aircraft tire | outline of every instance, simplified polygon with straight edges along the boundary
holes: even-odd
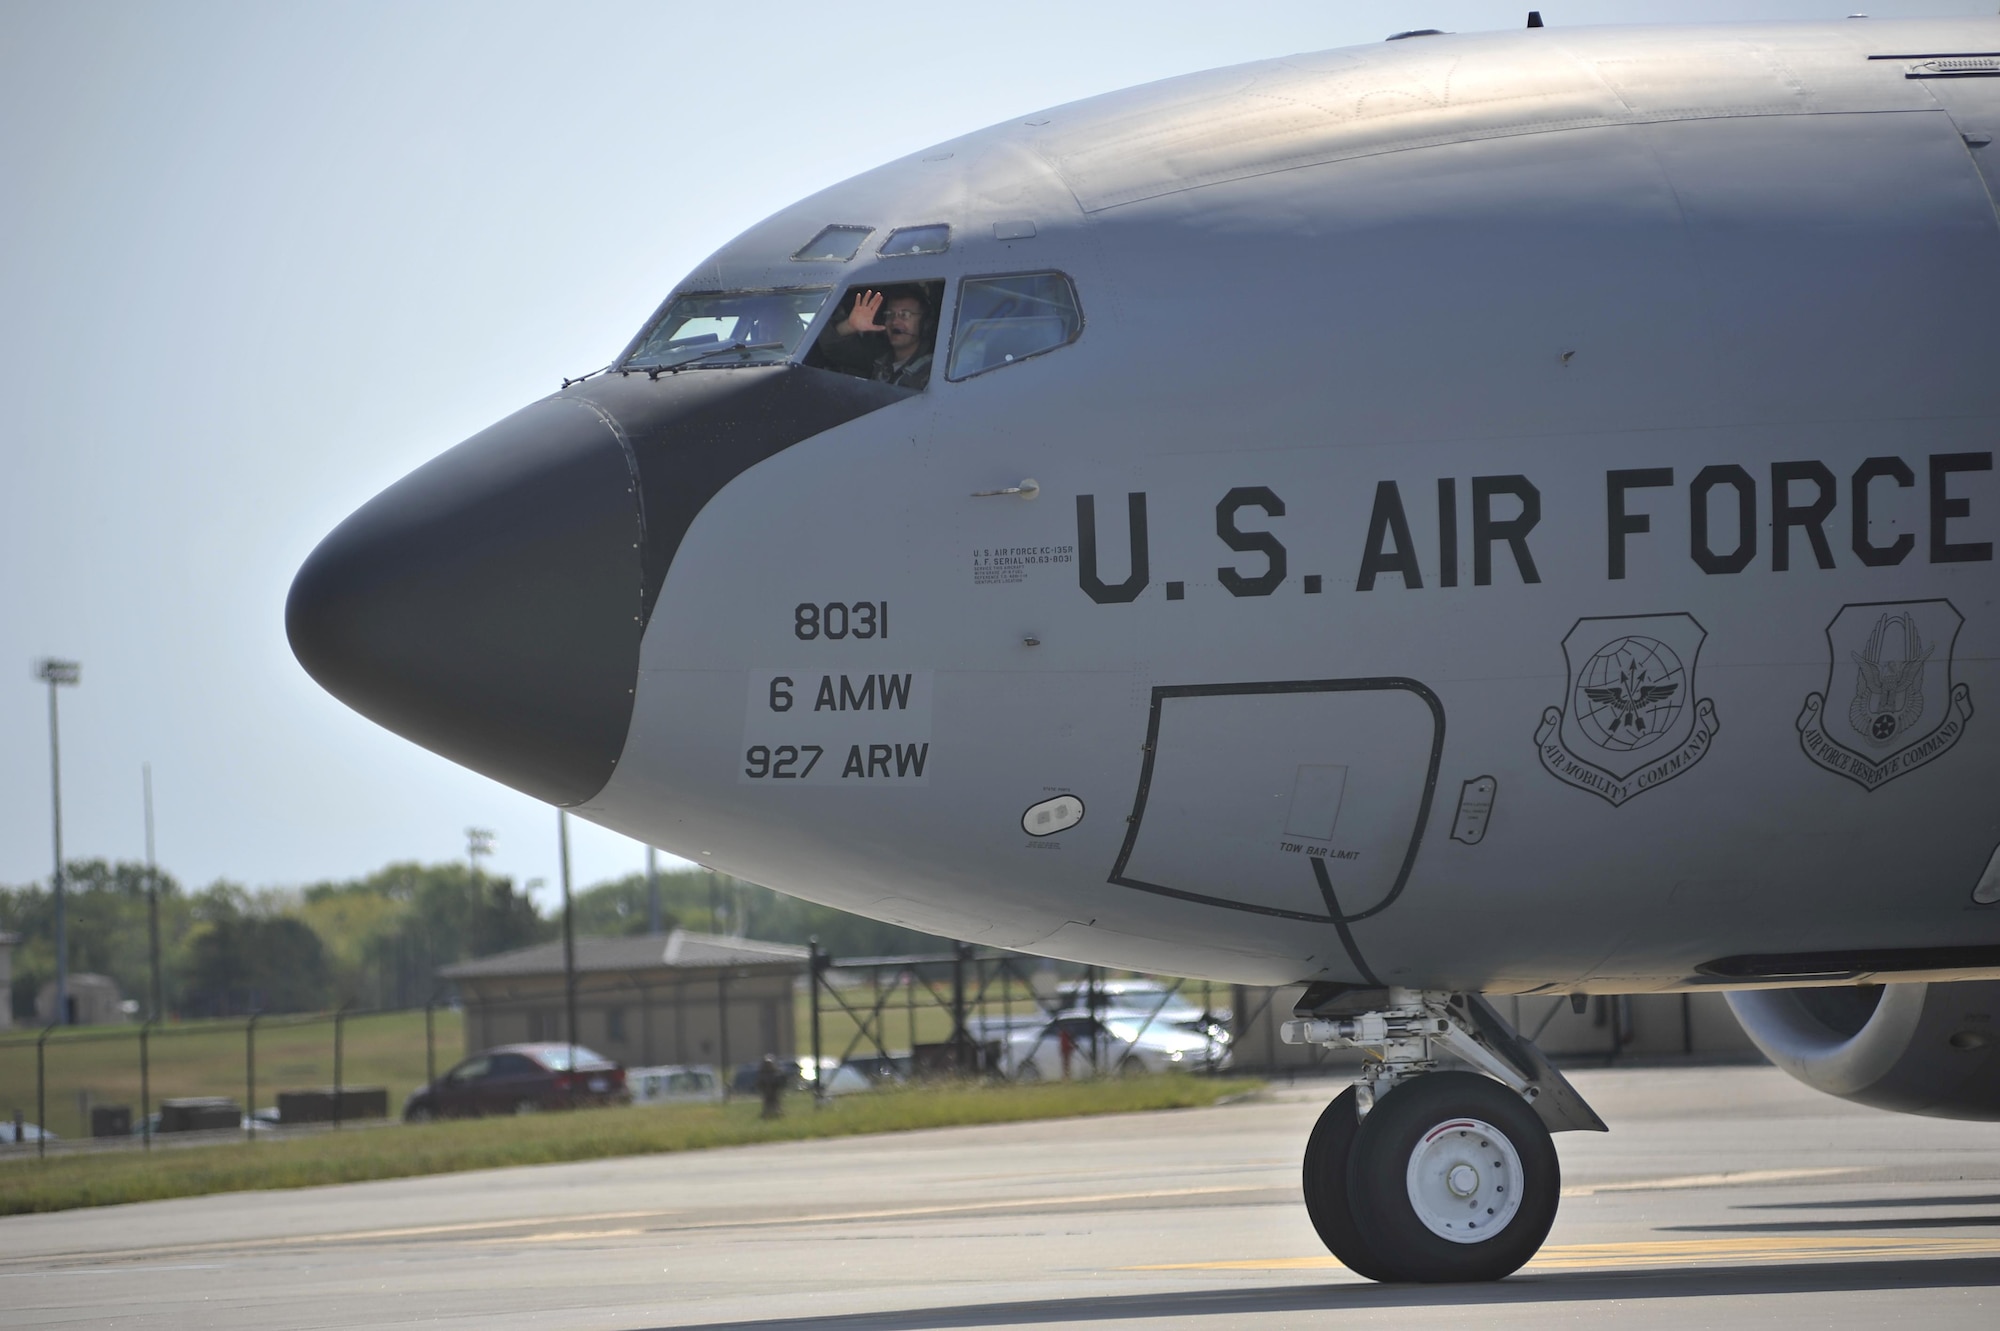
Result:
[[[1349,1086],[1325,1108],[1308,1138],[1302,1170],[1302,1189],[1308,1215],[1323,1244],[1346,1267],[1367,1279],[1386,1282],[1395,1278],[1368,1248],[1350,1206],[1348,1187],[1349,1162],[1358,1128],[1356,1088]]]
[[[1373,1278],[1430,1283],[1498,1280],[1510,1274],[1536,1254],[1553,1222],[1560,1194],[1560,1167],[1551,1136],[1532,1108],[1519,1095],[1488,1077],[1449,1070],[1416,1077],[1383,1096],[1360,1124],[1351,1149],[1347,1175],[1353,1214],[1367,1219],[1364,1241],[1387,1275]]]

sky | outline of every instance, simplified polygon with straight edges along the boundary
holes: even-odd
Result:
[[[298,564],[336,522],[419,463],[615,354],[677,280],[736,233],[799,197],[920,147],[1049,105],[1217,65],[1377,41],[1400,29],[1486,30],[1521,26],[1528,6],[1514,3],[1042,3],[833,8],[820,4],[104,3],[0,0],[0,699],[0,884],[46,881],[52,863],[47,689],[30,672],[43,655],[81,661],[83,682],[60,696],[64,846],[68,857],[142,858],[141,764],[153,767],[159,863],[185,883],[282,887],[463,855],[469,825],[498,834],[487,868],[558,890],[555,811],[379,729],[318,689],[293,660],[283,633],[283,600]],[[1842,18],[1840,3],[1546,2],[1548,24]],[[599,828],[572,823],[573,874],[579,886],[643,868],[644,848]],[[1863,4],[1876,18],[1994,13],[1996,3]]]

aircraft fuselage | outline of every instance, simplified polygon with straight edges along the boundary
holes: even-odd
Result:
[[[548,796],[607,826],[774,888],[962,939],[1101,963],[1253,983],[1325,979],[1438,990],[1649,989],[1894,972],[1942,977],[2000,974],[2000,909],[1983,883],[2000,838],[1994,544],[2000,525],[2000,224],[1995,224],[2000,78],[1928,76],[1923,56],[2000,47],[2000,25],[1985,22],[1438,36],[1216,71],[1079,103],[952,141],[804,200],[723,247],[679,291],[829,290],[800,355],[846,291],[916,281],[944,284],[935,373],[921,394],[882,389],[796,363],[606,373],[541,403],[625,461],[638,510],[626,583],[631,691],[599,714],[622,741]],[[1060,273],[1072,284],[1083,327],[1068,344],[969,376],[951,370],[967,278]],[[826,226],[951,228],[945,251],[800,261],[800,245]]]

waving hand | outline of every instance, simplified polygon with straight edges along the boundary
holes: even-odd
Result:
[[[851,334],[859,334],[886,331],[876,318],[885,296],[879,291],[865,290],[857,294],[852,310],[844,322],[844,331]]]

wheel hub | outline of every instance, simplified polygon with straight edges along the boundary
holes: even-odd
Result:
[[[1481,1243],[1503,1230],[1521,1208],[1523,1167],[1513,1144],[1491,1124],[1472,1118],[1457,1118],[1437,1125],[1413,1149],[1405,1177],[1414,1215],[1433,1233],[1454,1243]]]

